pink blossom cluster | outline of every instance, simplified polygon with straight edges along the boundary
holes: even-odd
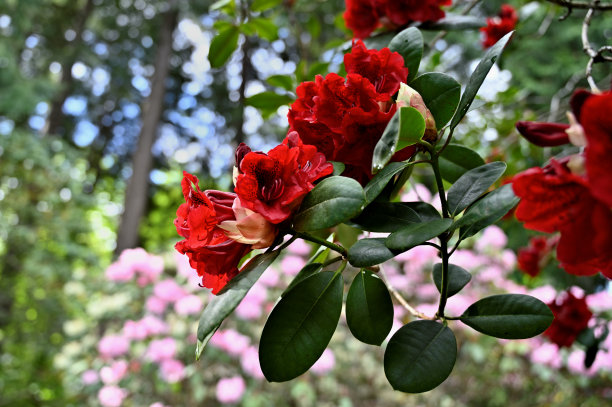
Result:
[[[163,271],[163,258],[150,254],[140,247],[134,249],[128,249],[123,251],[116,262],[112,263],[106,270],[105,275],[108,280],[116,282],[126,282],[131,280],[136,276],[137,282],[140,286],[145,286],[157,280]]]

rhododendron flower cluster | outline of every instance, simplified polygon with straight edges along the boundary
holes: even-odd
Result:
[[[202,284],[216,294],[239,272],[238,265],[241,258],[254,249],[266,248],[272,245],[279,232],[280,224],[288,220],[298,208],[305,195],[314,187],[314,182],[332,173],[333,167],[314,146],[303,144],[296,132],[290,132],[282,143],[267,153],[253,152],[248,146],[241,144],[236,151],[235,193],[210,190],[200,191],[198,178],[184,171],[182,186],[185,202],[178,209],[174,223],[178,232],[184,239],[176,244],[177,251],[188,256],[191,265],[202,279]]]
[[[568,273],[579,275],[590,275],[602,272],[607,278],[612,278],[612,167],[609,157],[612,152],[612,93],[608,92],[598,95],[580,91],[574,94],[571,103],[573,111],[570,115],[571,126],[567,126],[568,140],[586,147],[582,153],[560,159],[552,159],[545,168],[532,168],[515,176],[513,183],[514,192],[522,199],[516,211],[517,218],[528,228],[548,233],[561,232],[557,248],[557,258]],[[530,125],[520,124],[521,133],[527,133],[530,141],[537,141],[539,145],[547,144],[547,139],[560,140],[560,127],[547,124]]]
[[[559,347],[568,347],[575,341],[577,336],[585,329],[586,329],[593,314],[588,307],[584,297],[581,298],[575,297],[571,291],[567,291],[563,296],[548,304],[553,313],[555,318],[552,324],[543,334]]]
[[[519,249],[518,254],[518,263],[519,269],[532,277],[537,276],[540,272],[549,255],[556,244],[556,238],[548,238],[544,236],[537,236],[530,239],[528,247]]]
[[[391,29],[405,26],[412,22],[419,22],[436,21],[444,17],[445,13],[440,7],[451,5],[452,0],[345,0],[346,8],[344,15],[346,26],[353,31],[354,36],[358,38],[367,38],[374,30],[383,25]]]
[[[514,29],[518,21],[518,16],[515,9],[510,4],[503,4],[499,13],[498,16],[491,18],[487,18],[487,25],[480,30],[485,34],[482,43],[484,48],[488,48],[492,46],[505,35]]]
[[[325,77],[317,76],[314,82],[305,82],[298,86],[296,91],[298,98],[292,105],[288,115],[290,128],[298,133],[303,143],[313,145],[324,154],[327,160],[343,162],[346,166],[343,176],[351,177],[364,184],[371,178],[372,153],[384,130],[396,110],[396,106],[390,98],[400,89],[400,84],[406,81],[408,72],[401,55],[386,48],[380,50],[368,49],[360,40],[353,43],[352,51],[344,56],[344,64],[347,74],[346,78],[331,72]],[[405,160],[415,153],[415,147],[411,146],[397,153],[394,160]]]

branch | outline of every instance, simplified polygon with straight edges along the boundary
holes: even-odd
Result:
[[[383,275],[385,284],[389,290],[396,299],[409,313],[415,317],[422,319],[429,320],[436,320],[436,318],[428,316],[418,311],[414,308],[408,304],[408,303],[395,288],[391,286],[385,273],[381,265],[380,268],[380,273]]]
[[[581,1],[559,0],[546,0],[546,1],[565,7],[569,9],[591,9],[604,11],[608,10],[612,10],[612,3],[606,3],[602,4],[598,1],[588,2]]]

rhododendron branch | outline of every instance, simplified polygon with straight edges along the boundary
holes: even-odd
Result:
[[[294,242],[296,239],[297,241],[298,236],[294,235],[288,240],[288,241],[281,245],[278,249],[280,251],[284,249]],[[272,250],[274,246],[273,244],[266,252],[266,253],[272,251]]]
[[[447,202],[441,174],[440,172],[438,158],[436,155],[432,154],[431,157],[431,164],[434,174],[442,208],[443,216],[445,218],[450,218]]]
[[[612,3],[608,3],[602,4],[598,1],[588,2],[581,1],[561,0],[547,0],[548,2],[556,4],[565,7],[569,9],[591,9],[603,11],[612,10]]]
[[[440,237],[441,245],[440,253],[442,260],[442,272],[441,281],[440,298],[438,310],[437,315],[440,318],[444,319],[444,311],[446,304],[448,296],[449,274],[448,276],[449,265],[448,267],[449,259],[449,255],[447,251],[448,237],[446,232]]]
[[[593,13],[594,13],[594,8],[589,8],[582,25],[581,37],[583,46],[583,50],[590,58],[587,64],[586,70],[585,74],[590,87],[592,92],[598,92],[599,90],[592,77],[592,66],[598,54],[591,45],[588,36],[588,29],[590,25]],[[600,3],[596,0],[594,4]]]
[[[322,268],[326,267],[335,263],[342,260],[344,258],[340,256],[339,256],[331,259],[330,259],[323,263]]]
[[[441,250],[441,247],[438,245],[432,242],[425,242],[420,244],[421,246],[425,246],[425,245],[433,247],[437,249],[437,250]]]
[[[348,253],[344,247],[337,245],[326,240],[306,233],[300,232],[293,232],[294,236],[311,242],[316,243],[329,248],[339,253],[344,257],[346,257]]]
[[[448,136],[445,141],[444,145],[435,153],[437,155],[435,156],[440,156],[447,146],[449,145],[453,135],[454,129],[455,128],[451,128]],[[442,129],[440,132],[439,138],[441,138],[445,129]]]
[[[424,313],[420,312],[408,304],[408,303],[394,287],[390,284],[382,266],[380,266],[380,271],[384,278],[383,280],[388,289],[391,293],[396,299],[409,313],[415,317],[422,319],[431,320],[436,320],[436,318],[428,316]]]

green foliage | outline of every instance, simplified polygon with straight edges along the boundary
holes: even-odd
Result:
[[[425,121],[421,113],[416,109],[412,107],[401,107],[399,110],[399,135],[396,148],[396,152],[421,140],[424,134],[426,126]]]
[[[380,264],[394,257],[396,255],[390,249],[386,247],[384,238],[366,238],[358,240],[354,245],[352,245],[348,252],[348,259],[352,266],[359,267],[367,267]]]
[[[220,68],[225,64],[236,49],[238,45],[238,40],[240,32],[240,27],[232,25],[221,28],[218,33],[211,42],[208,58],[212,68]]]
[[[506,294],[487,297],[480,300],[473,304],[461,315],[460,320],[467,325],[480,332],[495,337],[507,339],[523,339],[535,336],[545,331],[553,321],[554,316],[546,304],[531,296],[516,294]]]
[[[388,46],[391,51],[399,53],[403,57],[405,65],[409,71],[406,83],[410,83],[416,76],[418,71],[421,59],[423,55],[424,45],[422,34],[416,27],[409,27],[392,38]]]
[[[440,73],[432,72],[430,73],[425,73],[414,79],[410,84],[422,97],[425,104],[435,118],[436,126],[440,130],[453,116],[458,104],[461,91],[461,85],[454,79],[448,75]]]
[[[417,223],[404,227],[388,236],[385,242],[386,246],[391,250],[406,251],[433,238],[438,236],[446,231],[452,225],[452,220],[447,218],[430,220],[419,223]]]
[[[352,224],[365,231],[378,232],[395,232],[402,228],[421,221],[422,220],[418,213],[408,205],[402,202],[391,202],[375,201],[366,207],[362,213],[358,217],[351,220]]]
[[[461,212],[479,198],[482,194],[486,192],[493,183],[498,180],[505,171],[507,166],[502,162],[493,162],[467,171],[449,188],[447,198],[450,215],[455,215]]]
[[[464,269],[454,264],[448,264],[448,284],[447,295],[450,297],[456,294],[460,291],[470,282],[472,277],[471,274]],[[442,263],[438,263],[434,265],[433,272],[433,280],[439,292],[442,292]]]
[[[437,322],[425,320],[418,320],[410,323],[402,327],[392,336],[385,351],[384,364],[385,375],[394,389],[409,393],[420,393],[428,391],[440,385],[450,374],[454,366],[457,355],[457,344],[454,334],[448,327]]]
[[[484,160],[478,155],[478,153],[466,147],[459,144],[453,144],[451,143],[443,150],[439,157],[439,164],[442,177],[451,183],[455,183],[465,172],[485,164]]]
[[[382,280],[371,272],[366,270],[361,270],[355,277],[350,287],[346,300],[346,317],[348,326],[354,337],[367,344],[378,345],[380,346],[391,330],[393,323],[393,305],[390,294]]]
[[[278,382],[291,380],[307,371],[319,358],[327,346],[337,326],[342,306],[343,279],[340,273],[326,272],[321,272],[305,279],[283,297],[270,314],[262,332],[259,350],[259,357],[262,370],[268,381]]]

